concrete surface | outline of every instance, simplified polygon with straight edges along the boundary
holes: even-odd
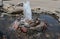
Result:
[[[59,3],[60,5],[60,0],[29,0],[31,3],[31,8],[37,7],[41,7],[42,9],[54,11],[55,9],[60,11],[60,7]],[[24,0],[12,0],[9,2],[6,3],[16,4],[26,1]]]

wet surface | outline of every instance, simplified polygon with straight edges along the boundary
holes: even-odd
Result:
[[[48,29],[47,29],[47,32],[45,33],[44,37],[47,37],[47,39],[58,39],[58,38],[60,39],[59,37],[60,37],[60,36],[57,35],[60,34],[60,31],[59,31],[60,30],[60,25],[59,25],[59,22],[55,19],[52,17],[48,15],[40,15],[40,19],[42,19],[45,20],[48,23]],[[48,36],[47,36],[48,35]],[[43,37],[43,36],[42,36]],[[44,39],[44,38],[43,39]]]
[[[58,21],[54,18],[51,16],[43,14],[39,15],[39,14],[35,17],[39,16],[38,17],[48,23],[48,26],[46,32],[41,34],[40,37],[42,39],[60,39],[60,25]]]
[[[40,33],[40,37],[39,35],[36,39],[60,39],[60,26],[58,21],[54,18],[48,15],[40,14],[42,15],[37,15],[36,18],[38,16],[40,19],[45,20],[48,24],[48,26],[46,32],[45,32],[41,34]],[[3,18],[0,18],[0,31],[1,31],[5,34],[7,34],[7,36],[10,35],[9,37],[11,37],[11,39],[17,39],[15,36],[14,30],[13,32],[8,32],[8,28],[15,19],[14,18],[12,19],[11,17],[7,17],[7,16]]]
[[[40,18],[41,19],[45,20],[48,24],[48,31],[52,30],[50,31],[54,32],[60,32],[59,30],[60,28],[59,22],[54,18],[48,15],[41,15]]]

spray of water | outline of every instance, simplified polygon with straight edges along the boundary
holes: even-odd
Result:
[[[31,10],[30,3],[28,0],[25,4],[24,2],[23,5],[24,13],[25,19],[31,20],[32,18],[32,14]]]
[[[28,1],[24,3],[23,3],[24,15],[25,19],[24,17],[24,21],[27,26],[27,22],[26,24],[25,20],[29,19],[27,20],[32,20],[32,14],[29,1]],[[16,30],[17,26],[18,28],[19,22],[16,20],[17,21],[13,22],[11,27],[8,27],[12,30]]]

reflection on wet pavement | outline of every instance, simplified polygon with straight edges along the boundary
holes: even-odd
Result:
[[[40,39],[60,39],[60,25],[58,21],[54,18],[51,16],[42,14],[38,16],[40,17],[39,18],[47,22],[48,23],[48,27],[45,33],[40,34]],[[35,14],[36,18],[38,15],[36,16]]]
[[[60,39],[60,26],[58,21],[52,17],[48,15],[44,15],[42,14],[38,16],[40,19],[47,21],[48,25],[48,27],[46,31],[46,32],[41,33],[40,36],[39,36],[34,39]],[[0,20],[0,31],[1,31],[6,34],[11,36],[8,37],[12,37],[9,39],[17,39],[15,36],[15,35],[14,31],[10,32],[8,32],[8,28],[10,25],[15,19],[13,19],[15,18],[11,19],[8,17],[5,18],[5,16],[3,21],[1,17]]]
[[[48,29],[47,29],[47,32],[45,32],[45,36],[47,39],[58,39],[59,38],[60,39],[59,37],[60,37],[60,31],[59,30],[60,30],[60,26],[58,22],[56,19],[54,19],[54,18],[48,15],[40,15],[40,19],[44,19],[45,21],[47,21],[48,24]],[[58,35],[59,34],[59,35]],[[43,36],[42,36],[43,37]],[[43,39],[44,39],[44,38]]]

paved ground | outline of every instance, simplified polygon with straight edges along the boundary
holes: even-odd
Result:
[[[37,7],[41,7],[41,8],[46,10],[46,9],[51,11],[55,10],[55,9],[60,11],[60,0],[29,0],[31,4],[31,8]],[[18,4],[18,3],[26,1],[27,0],[17,0],[19,1],[15,0],[10,1],[12,2],[8,2],[6,3],[11,3]]]

